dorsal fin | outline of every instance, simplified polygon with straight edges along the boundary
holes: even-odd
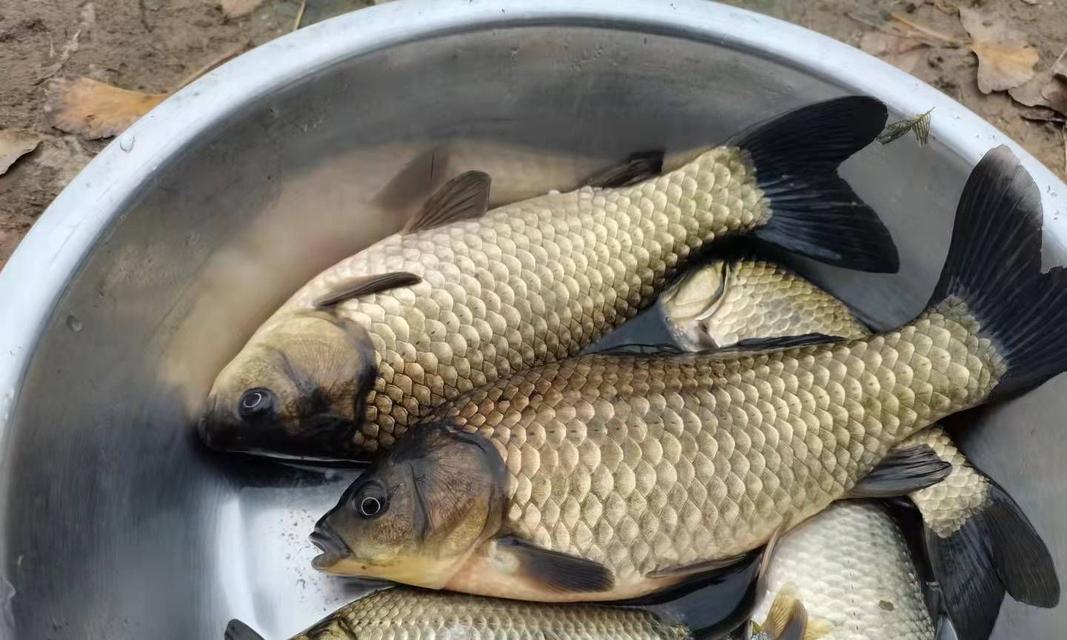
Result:
[[[599,171],[588,177],[583,183],[588,186],[600,188],[618,188],[631,185],[659,175],[663,167],[664,154],[663,150],[655,150],[635,153],[631,155],[622,162]]]
[[[469,171],[453,178],[440,187],[427,201],[421,210],[410,219],[401,232],[407,234],[434,228],[453,222],[481,217],[488,210],[490,186],[491,181],[489,175],[480,171]]]
[[[313,306],[319,309],[328,308],[346,300],[399,287],[410,286],[417,284],[422,280],[420,276],[407,272],[392,272],[388,273],[354,277],[340,282],[314,301]]]

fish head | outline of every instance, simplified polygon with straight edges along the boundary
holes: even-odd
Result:
[[[218,375],[209,394],[198,428],[202,439],[209,447],[220,450],[308,458],[340,458],[356,452],[351,438],[363,420],[363,406],[377,376],[378,359],[367,330],[357,323],[328,310],[300,311],[274,320],[254,335],[240,352]]]
[[[387,454],[348,488],[336,506],[319,520],[310,539],[323,552],[313,560],[313,566],[326,573],[385,580],[429,588],[442,588],[473,552],[501,528],[505,474],[502,458],[493,445],[481,435],[460,432],[444,425],[425,425],[409,430]]]
[[[723,339],[715,331],[719,324],[716,320],[716,314],[721,311],[729,289],[734,280],[731,276],[731,263],[720,259],[690,270],[661,296],[660,303],[664,318],[675,341],[683,348],[690,351],[713,349],[721,345],[716,338]]]

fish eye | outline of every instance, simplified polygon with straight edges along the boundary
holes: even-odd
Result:
[[[270,390],[263,388],[254,388],[248,390],[243,393],[239,401],[238,412],[242,418],[247,418],[259,416],[271,410],[274,404],[274,398],[273,394]]]
[[[370,482],[361,489],[355,497],[353,502],[360,516],[365,519],[373,519],[385,512],[387,508],[388,504],[387,496],[384,488],[378,482]]]

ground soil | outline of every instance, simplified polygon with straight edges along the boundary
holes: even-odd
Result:
[[[292,30],[301,0],[261,0],[251,14],[229,17],[215,0],[0,0],[0,129],[28,129],[43,137],[39,146],[0,177],[0,265],[55,195],[107,141],[90,141],[50,128],[43,110],[50,73],[54,78],[86,76],[130,89],[157,92],[170,91],[197,70],[245,43],[256,45]],[[898,12],[945,35],[966,39],[958,17],[943,10],[950,5],[978,7],[1004,17],[1041,51],[1039,69],[1047,68],[1067,46],[1067,4],[1060,0],[816,0],[730,0],[734,4],[789,20],[854,45],[884,20],[887,12]],[[1066,173],[1064,133],[1058,124],[1027,121],[1019,115],[1025,110],[1003,94],[984,95],[977,89],[975,57],[966,47],[925,47],[912,73],[965,104],[1017,140],[1058,174]],[[374,0],[306,0],[304,24],[369,4]],[[68,49],[77,32],[77,45],[62,64],[64,48]],[[226,0],[255,5],[257,0]]]

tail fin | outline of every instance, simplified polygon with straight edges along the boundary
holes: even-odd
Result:
[[[766,243],[830,264],[864,271],[893,273],[899,269],[899,258],[891,236],[876,214],[837,173],[838,165],[872,142],[885,126],[887,110],[884,104],[874,98],[854,96],[827,101],[796,110],[746,132],[730,143],[746,151],[755,169],[757,183],[771,203],[771,217],[766,225],[755,231],[754,236]]]
[[[931,529],[925,528],[924,541],[931,566],[945,596],[943,603],[961,640],[986,639],[992,631],[1005,590],[1020,602],[1047,608],[1056,606],[1059,601],[1060,589],[1054,564],[1046,546],[1019,506],[999,485],[988,479],[990,491],[983,506],[950,535],[942,537]]]
[[[964,304],[968,314],[978,321],[982,337],[990,338],[1007,368],[994,389],[997,396],[1022,392],[1037,386],[1067,368],[1067,272],[1059,266],[1041,274],[1042,212],[1039,189],[1008,148],[999,147],[986,154],[970,175],[959,203],[948,256],[929,306],[948,313]]]

